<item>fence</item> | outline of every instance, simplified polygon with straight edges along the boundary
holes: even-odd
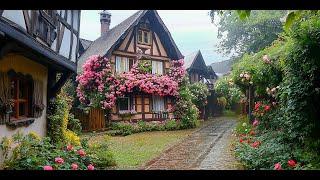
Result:
[[[88,113],[86,113],[80,109],[74,109],[73,112],[75,116],[75,118],[79,119],[81,123],[83,131],[90,131],[103,130],[106,128],[106,124],[105,111],[101,109],[93,108],[95,109],[90,109]]]

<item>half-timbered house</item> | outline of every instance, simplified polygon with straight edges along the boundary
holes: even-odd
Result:
[[[116,26],[109,30],[111,15],[108,11],[104,11],[100,14],[101,30],[101,36],[90,44],[88,48],[79,58],[78,72],[82,72],[82,66],[87,59],[92,55],[99,55],[111,59],[113,73],[120,73],[129,71],[134,63],[136,63],[138,59],[144,61],[149,61],[152,65],[152,73],[162,75],[168,73],[170,66],[170,61],[184,58],[177,47],[167,28],[161,19],[156,10],[142,10],[137,12]],[[134,92],[136,93],[131,93],[122,98],[118,98],[117,105],[112,109],[111,120],[114,121],[124,120],[120,115],[122,111],[128,111],[133,110],[138,113],[132,117],[132,121],[139,120],[162,120],[166,119],[171,115],[165,112],[167,108],[171,105],[172,101],[170,97],[163,97],[153,94],[148,94],[140,92]]]
[[[190,83],[194,83],[199,82],[205,83],[208,87],[210,94],[207,99],[208,104],[202,109],[200,109],[200,114],[201,118],[205,119],[209,116],[213,116],[214,109],[215,105],[215,97],[213,89],[213,85],[215,81],[216,81],[218,77],[214,71],[211,66],[206,66],[206,64],[200,50],[197,51],[185,57],[185,68],[188,74]]]
[[[80,10],[0,10],[0,137],[6,136],[10,136],[20,130],[24,133],[35,132],[41,136],[45,136],[47,124],[46,118],[48,101],[55,96],[62,86],[71,75],[76,72],[77,66],[80,19]]]

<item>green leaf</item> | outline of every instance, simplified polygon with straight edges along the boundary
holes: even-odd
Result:
[[[295,11],[290,12],[288,15],[287,14],[285,25],[285,29],[288,30],[290,28],[294,21],[296,17],[296,15]]]
[[[237,14],[238,14],[241,20],[243,20],[249,17],[250,15],[251,10],[237,10]]]

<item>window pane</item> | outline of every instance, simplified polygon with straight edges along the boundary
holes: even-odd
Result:
[[[16,80],[12,80],[11,83],[11,98],[16,99],[17,99],[16,95],[17,87],[17,81]]]
[[[119,105],[119,109],[120,111],[125,110],[129,110],[129,98],[119,98],[118,101]]]
[[[163,111],[164,109],[164,101],[163,97],[159,96],[153,96],[153,111]]]
[[[141,42],[142,42],[142,32],[143,31],[139,30],[138,37],[138,41]]]
[[[117,56],[116,57],[116,72],[120,72],[121,70],[121,58]]]
[[[148,32],[144,31],[144,41],[145,43],[149,43],[149,39]]]
[[[26,84],[22,81],[20,79],[19,84],[19,99],[27,99],[27,87],[25,86]]]
[[[152,73],[154,74],[158,74],[162,75],[163,73],[163,62],[157,61],[152,61]]]
[[[19,106],[19,116],[26,116],[26,103],[21,103],[20,101]]]

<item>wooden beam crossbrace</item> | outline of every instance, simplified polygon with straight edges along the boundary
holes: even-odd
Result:
[[[51,85],[51,86],[52,87],[48,86],[49,90],[48,93],[49,99],[55,97],[61,89],[62,87],[66,82],[72,75],[73,73],[69,71],[64,73],[63,73],[59,80]],[[50,74],[49,75],[50,77]]]

